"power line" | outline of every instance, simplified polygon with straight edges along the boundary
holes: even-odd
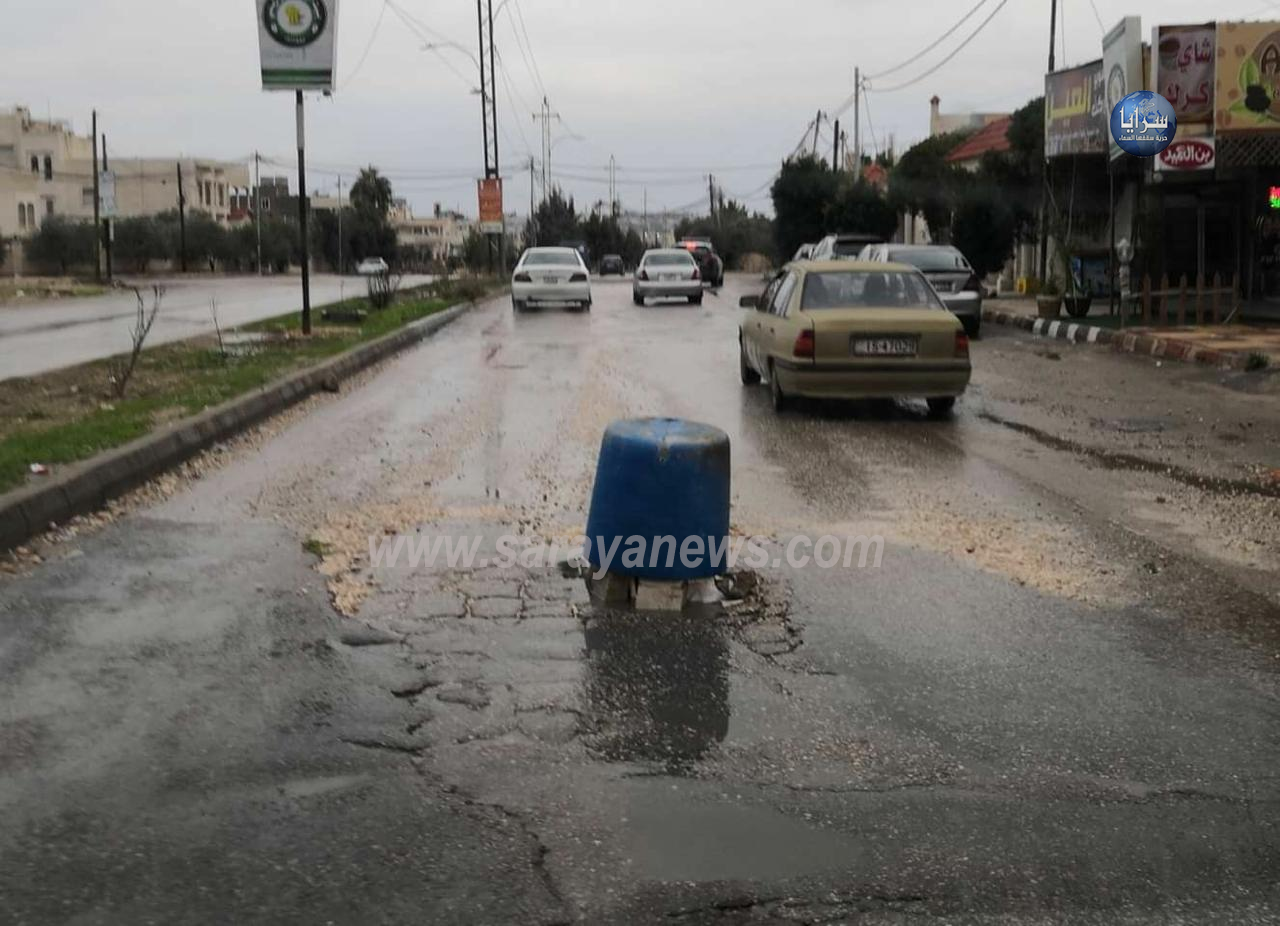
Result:
[[[915,55],[893,67],[875,74],[867,75],[867,79],[871,80],[880,78],[896,72],[910,65],[930,52],[953,34],[984,5],[989,1],[987,0],[979,0],[963,17],[931,44]]]
[[[542,93],[546,95],[545,85],[538,64],[528,33],[527,28],[520,3],[520,0],[512,0],[519,20],[521,32],[523,33],[525,43],[528,49],[529,56],[532,61],[533,67],[533,74]]]
[[[976,37],[1007,4],[1009,0],[1000,0],[1000,2],[975,30],[958,46],[937,64],[915,78],[887,88],[869,88],[877,92],[886,93],[894,92],[916,84],[935,73],[948,63]]]
[[[527,72],[534,83],[539,94],[546,95],[545,90],[541,83],[530,56],[522,39],[519,25],[511,8],[510,1],[504,7],[518,51],[524,63]]]
[[[344,90],[349,87],[366,62],[377,38],[388,7],[387,0],[384,1],[379,13],[373,31],[357,64],[342,84],[340,89]]]
[[[869,100],[864,87],[862,91],[862,100],[873,147],[873,158],[879,154],[879,146],[871,116]],[[861,164],[854,165],[858,171],[861,171]]]
[[[433,44],[427,40],[434,39],[439,43],[464,48],[463,46],[417,20],[390,0],[383,1],[424,44]],[[474,89],[474,81],[461,72],[443,53],[439,48],[429,48],[428,50],[435,54],[445,66],[461,80],[470,89]]]
[[[1105,37],[1106,30],[1096,4],[1094,0],[1089,0],[1090,5],[1098,25],[1100,31]]]

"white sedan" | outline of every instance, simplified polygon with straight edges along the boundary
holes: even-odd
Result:
[[[364,276],[377,276],[387,274],[390,269],[388,263],[383,259],[379,257],[368,258],[360,262],[357,267],[357,274]]]
[[[525,251],[515,269],[512,281],[512,300],[515,311],[520,312],[533,306],[548,305],[570,305],[589,312],[592,304],[589,272],[577,250],[569,247],[534,247]]]

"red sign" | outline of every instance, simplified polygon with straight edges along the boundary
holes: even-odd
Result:
[[[498,178],[478,180],[479,216],[481,231],[488,233],[502,233],[504,217],[502,180]]]
[[[1174,140],[1165,150],[1156,155],[1156,169],[1162,171],[1189,171],[1214,169],[1216,157],[1215,139],[1210,138],[1188,138]]]

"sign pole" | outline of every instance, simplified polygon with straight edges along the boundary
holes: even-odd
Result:
[[[95,282],[101,282],[102,277],[101,254],[102,247],[100,206],[101,202],[100,177],[99,172],[97,115],[96,108],[92,114],[93,152],[94,227],[95,233]]]
[[[302,309],[302,334],[308,337],[312,331],[311,319],[308,226],[308,199],[306,189],[304,102],[303,92],[297,89],[296,94],[297,136],[299,184],[298,210],[299,218],[303,304]]]

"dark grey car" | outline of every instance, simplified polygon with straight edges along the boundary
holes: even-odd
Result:
[[[934,288],[948,309],[960,319],[969,337],[976,337],[981,330],[982,296],[981,282],[969,262],[958,249],[947,245],[919,245],[879,244],[867,246],[860,257],[865,260],[908,264],[920,270]]]

